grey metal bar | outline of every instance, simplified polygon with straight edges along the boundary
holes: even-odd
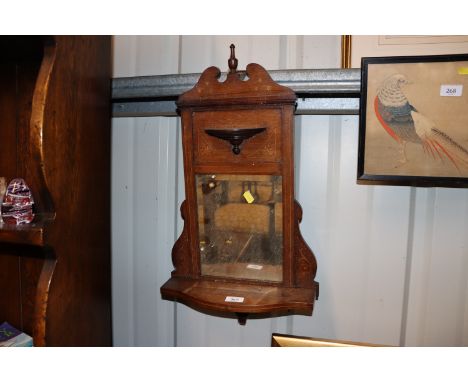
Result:
[[[296,115],[333,114],[347,115],[358,114],[359,110],[359,98],[299,98],[297,101]],[[114,102],[112,113],[113,117],[128,117],[177,116],[175,101],[141,101],[137,102]]]
[[[296,114],[357,114],[359,108],[360,78],[360,69],[320,69],[318,70],[285,70],[269,71],[272,78],[281,85],[287,86],[296,92],[299,98]],[[145,116],[172,116],[176,115],[175,99],[181,94],[194,86],[199,78],[200,74],[179,74],[175,75],[147,76],[141,77],[115,78],[112,82],[113,116],[118,117]],[[222,73],[219,81],[225,81],[226,74]],[[245,72],[241,72],[241,77],[245,79]]]
[[[350,115],[359,114],[359,98],[305,98],[301,99],[298,99],[295,114],[298,115],[314,115],[318,114],[333,115]]]
[[[360,90],[360,69],[318,69],[316,70],[281,70],[269,71],[273,80],[285,86],[289,87],[297,93],[302,94],[359,94]],[[182,93],[190,89],[195,85],[201,74],[179,74],[177,75],[166,75],[134,77],[114,78],[112,82],[112,99],[177,97]],[[225,80],[227,73],[222,73],[220,79],[221,82]],[[245,77],[245,72],[241,72],[241,77]]]
[[[137,102],[114,102],[112,106],[112,117],[140,117],[163,116],[176,116],[176,106],[175,101],[141,101]]]

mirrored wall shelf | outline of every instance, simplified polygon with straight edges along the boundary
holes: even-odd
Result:
[[[172,251],[173,271],[170,278],[161,288],[162,298],[178,301],[199,310],[215,315],[236,317],[244,325],[248,317],[271,316],[290,314],[312,315],[314,303],[318,295],[318,283],[314,280],[317,266],[314,255],[301,236],[299,226],[303,212],[294,198],[293,130],[296,95],[292,90],[275,82],[264,68],[254,63],[247,65],[245,76],[237,71],[237,59],[231,45],[231,56],[228,61],[229,71],[225,80],[221,82],[219,69],[212,67],[205,70],[193,88],[180,96],[176,102],[181,114],[186,198],[181,207],[184,228]]]

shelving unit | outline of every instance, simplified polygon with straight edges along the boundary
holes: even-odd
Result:
[[[46,37],[38,36],[0,37],[0,175],[8,181],[19,176],[25,179],[33,193],[36,216],[32,224],[20,226],[0,224],[0,321],[5,321],[33,336],[35,346],[111,346],[110,221],[110,37],[74,36]]]

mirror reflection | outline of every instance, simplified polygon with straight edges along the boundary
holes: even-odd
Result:
[[[282,181],[281,176],[262,175],[238,175],[204,174],[196,176],[196,187],[198,214],[199,245],[202,275],[210,276],[278,282],[282,282],[282,249],[283,245],[282,232]]]

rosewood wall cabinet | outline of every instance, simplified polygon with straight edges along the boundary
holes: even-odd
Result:
[[[0,321],[6,321],[33,336],[35,346],[88,346],[111,345],[110,218],[110,37],[77,36],[51,37],[32,36],[10,37],[0,37],[0,176],[10,180],[17,177],[25,178],[33,193],[36,217],[32,224],[19,226],[0,224]]]
[[[318,294],[318,283],[314,281],[317,266],[314,255],[302,238],[299,228],[302,212],[300,207],[294,199],[293,128],[296,97],[293,91],[274,82],[264,68],[257,64],[248,64],[245,79],[237,69],[237,61],[232,44],[227,80],[219,82],[220,70],[212,66],[205,70],[194,88],[180,96],[177,103],[182,119],[183,149],[186,198],[181,207],[185,226],[171,253],[175,269],[170,278],[161,288],[162,298],[179,301],[198,310],[224,316],[236,316],[243,325],[247,317],[259,317],[290,314],[312,314],[314,302]]]

